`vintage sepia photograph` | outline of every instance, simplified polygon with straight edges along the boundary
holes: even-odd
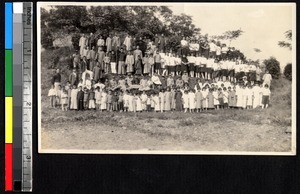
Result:
[[[259,155],[296,155],[296,4],[292,3],[139,3],[54,2],[39,2],[37,6],[38,102],[39,121],[38,135],[39,153],[152,154]]]

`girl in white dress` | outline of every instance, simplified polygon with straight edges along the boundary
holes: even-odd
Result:
[[[208,89],[205,87],[203,87],[202,92],[203,98],[202,102],[202,106],[204,110],[207,110],[208,104],[207,106],[207,101]]]
[[[75,85],[74,85],[72,90],[71,91],[71,102],[70,109],[73,110],[77,110],[78,107],[77,102],[77,95],[78,91]]]
[[[254,109],[260,106],[261,102],[260,101],[261,89],[256,83],[255,86],[252,88],[253,92],[253,99],[254,97],[253,102],[253,109]]]
[[[133,112],[134,109],[133,104],[134,97],[133,97],[132,93],[129,93],[128,96],[128,110],[129,112]]]
[[[247,109],[252,109],[253,107],[253,97],[254,99],[253,94],[253,89],[251,85],[249,85],[247,91]]]
[[[62,111],[67,111],[68,98],[68,94],[66,90],[64,88],[61,93],[61,105]]]
[[[107,109],[107,94],[106,90],[103,90],[101,97],[101,103],[100,107],[101,111],[103,111]]]
[[[152,102],[153,100],[154,106],[154,108],[155,112],[159,112],[160,110],[160,104],[159,95],[156,93],[153,97]]]
[[[97,87],[95,93],[96,105],[96,107],[99,111],[101,104],[101,95],[102,95],[100,91],[100,87]]]
[[[189,109],[189,95],[188,91],[184,91],[183,96],[182,94],[183,104],[184,111],[186,114],[188,107]]]
[[[137,112],[141,112],[143,110],[141,97],[142,96],[138,95],[136,97],[136,110]]]
[[[125,91],[124,94],[123,98],[124,106],[124,111],[127,112],[128,112],[129,104],[129,96],[127,91]]]
[[[196,97],[195,96],[195,92],[192,88],[188,94],[189,100],[189,108],[190,112],[194,112],[195,106]]]
[[[218,91],[215,87],[213,91],[214,103],[215,109],[219,109],[219,99],[218,96],[219,98]]]

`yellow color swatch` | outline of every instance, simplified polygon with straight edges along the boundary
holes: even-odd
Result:
[[[5,143],[12,143],[13,141],[13,97],[5,97]]]

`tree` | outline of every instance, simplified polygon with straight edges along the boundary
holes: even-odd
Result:
[[[280,76],[280,64],[278,60],[274,57],[270,57],[270,58],[263,61],[264,66],[265,64],[265,69],[269,71],[269,72],[272,76],[273,78],[278,79]]]
[[[222,34],[223,35],[212,36],[213,39],[224,40],[228,40],[230,41],[229,45],[230,47],[230,45],[232,41],[232,40],[236,40],[239,37],[245,32],[240,29],[237,30],[227,31]]]
[[[288,41],[279,41],[278,44],[280,47],[287,48],[290,50],[292,50],[292,43],[291,45],[292,37],[292,30],[289,30],[285,32],[285,36],[287,40]]]
[[[284,75],[287,79],[291,81],[292,79],[292,65],[293,64],[289,63],[285,66],[284,71]]]
[[[42,47],[46,49],[50,49],[53,48],[53,38],[50,30],[47,24],[48,24],[47,22],[49,19],[50,15],[48,11],[46,9],[42,8],[41,9],[41,21],[40,19],[41,25],[41,43]]]

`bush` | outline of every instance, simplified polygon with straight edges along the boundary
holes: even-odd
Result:
[[[285,66],[284,71],[284,75],[286,78],[287,79],[291,81],[292,79],[292,65],[293,64],[289,63]]]
[[[270,71],[269,72],[272,76],[272,78],[277,79],[280,77],[280,64],[275,57],[271,57],[268,59],[264,60],[264,62],[263,62],[265,66],[266,70]]]
[[[48,49],[52,49],[53,47],[53,39],[51,34],[49,30],[47,29],[43,29],[41,32],[41,44],[43,48]]]

